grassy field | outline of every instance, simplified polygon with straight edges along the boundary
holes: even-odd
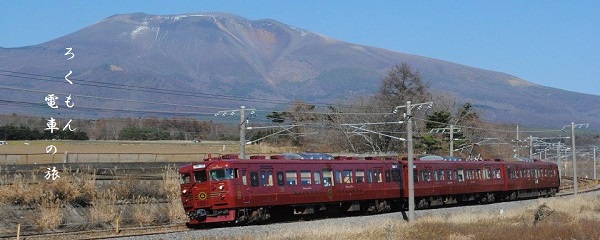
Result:
[[[300,228],[280,234],[272,233],[240,239],[332,239],[413,239],[417,240],[446,239],[454,240],[501,239],[600,239],[600,198],[596,196],[577,196],[577,197],[543,199],[537,199],[537,203],[520,208],[507,210],[502,213],[478,212],[464,212],[446,215],[430,215],[418,218],[415,222],[410,224],[400,219],[391,217],[372,218],[362,224],[320,224],[314,227]]]

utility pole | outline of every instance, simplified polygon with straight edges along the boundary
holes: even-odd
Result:
[[[408,155],[408,177],[409,203],[409,210],[408,219],[409,223],[414,222],[415,218],[415,210],[414,187],[414,175],[413,168],[414,164],[413,155],[413,145],[412,130],[411,101],[407,101],[406,106],[407,122],[406,129],[407,133]]]
[[[408,176],[408,211],[409,209],[408,218],[408,222],[414,222],[415,218],[414,179],[414,161],[412,127],[412,107],[416,106],[420,109],[422,105],[427,105],[432,106],[433,102],[421,103],[415,104],[411,104],[411,101],[407,101],[405,106],[396,106],[393,113],[397,112],[398,108],[406,107],[406,116],[405,114],[406,125],[407,139],[406,137],[407,147],[408,161],[407,166]]]
[[[248,120],[247,122],[245,111],[249,110],[253,111],[249,114],[253,115],[255,109],[246,109],[245,106],[241,106],[239,110],[235,109],[236,110],[225,110],[219,111],[214,115],[216,116],[220,115],[224,116],[229,115],[234,115],[238,110],[240,113],[240,153],[239,158],[241,159],[245,159],[245,147],[247,143],[246,140],[246,134],[247,126]]]
[[[240,122],[241,120],[240,129],[240,159],[245,159],[245,151],[246,141],[245,137],[246,127],[247,123],[245,115],[245,106],[241,106],[240,111]]]
[[[440,133],[444,134],[448,132],[446,131],[449,131],[449,142],[450,140],[449,147],[449,156],[453,156],[454,148],[454,132],[456,131],[457,133],[461,132],[461,129],[459,128],[454,128],[454,125],[450,124],[449,126],[448,124],[448,128],[435,128],[430,130],[430,133]]]
[[[576,155],[575,134],[575,128],[576,126],[580,128],[583,126],[589,127],[589,123],[583,124],[575,124],[573,121],[570,126],[571,126],[571,130],[572,148],[572,153],[573,183],[574,188],[573,186],[574,191],[573,193],[575,196],[578,192],[577,169],[576,162]],[[567,127],[570,125],[564,125],[563,130]]]
[[[450,126],[450,147],[449,156],[453,157],[454,145],[454,135],[453,133],[454,131],[452,123]]]
[[[593,179],[597,179],[597,173],[596,175],[597,170],[596,159],[596,151],[597,147],[595,145],[593,148]]]
[[[533,159],[533,138],[531,134],[529,137],[530,142],[529,145],[529,159]]]
[[[520,148],[519,143],[520,145],[519,132],[519,125],[517,125],[516,128],[516,153],[515,157],[518,158],[519,158],[520,154],[519,151],[520,153]]]
[[[572,159],[573,177],[574,195],[576,195],[578,191],[578,187],[576,162],[575,135],[575,123],[573,122],[571,123],[572,137]]]
[[[558,167],[559,171],[559,178],[561,177],[561,173],[562,171],[560,165],[560,155],[561,143],[560,140],[557,144],[557,159],[556,163]]]

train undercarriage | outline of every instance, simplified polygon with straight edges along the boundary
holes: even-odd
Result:
[[[487,204],[499,201],[513,201],[518,199],[522,199],[555,196],[558,191],[556,188],[546,188],[542,189],[529,189],[516,191],[500,192],[489,192],[453,195],[444,195],[415,198],[415,209],[426,209],[432,207],[437,207],[445,205],[450,205],[474,203],[481,204]],[[403,209],[408,209],[407,199],[405,199],[403,205]]]

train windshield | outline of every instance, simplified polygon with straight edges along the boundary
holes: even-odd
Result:
[[[235,178],[235,169],[228,168],[226,169],[219,169],[211,170],[210,173],[210,179],[211,181],[215,181],[230,180]]]
[[[202,170],[193,173],[194,175],[194,180],[196,183],[207,182],[207,179],[206,170]]]
[[[182,173],[184,174],[180,174],[180,184],[189,184],[191,181],[190,174],[188,173]]]

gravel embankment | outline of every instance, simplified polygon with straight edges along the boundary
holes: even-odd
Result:
[[[250,236],[257,239],[263,238],[267,236],[294,236],[289,233],[295,229],[311,229],[313,228],[322,229],[326,226],[333,226],[348,229],[359,229],[377,222],[383,223],[393,221],[404,221],[402,212],[375,215],[325,219],[283,223],[276,223],[265,225],[259,225],[235,227],[227,227],[211,229],[195,230],[191,230],[183,232],[162,234],[146,236],[127,237],[122,239],[150,240],[159,239],[221,239],[242,238]],[[539,206],[543,199],[533,199],[513,202],[506,202],[484,205],[478,205],[446,208],[423,210],[418,210],[414,213],[417,219],[427,216],[437,216],[448,217],[457,214],[471,213],[478,214],[505,214],[511,211],[520,209],[535,208]],[[596,191],[587,194],[600,195],[600,192]],[[563,197],[568,198],[569,196]]]

